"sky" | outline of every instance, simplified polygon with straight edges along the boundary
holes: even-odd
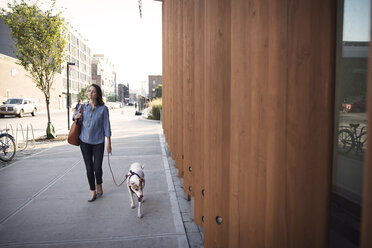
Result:
[[[371,0],[344,0],[344,14],[343,41],[370,41],[370,30]]]
[[[115,66],[117,77],[117,83],[129,84],[131,89],[140,89],[142,80],[148,82],[148,75],[162,75],[162,32],[161,28],[162,22],[162,3],[158,1],[148,0],[142,0],[142,18],[140,18],[138,4],[138,0],[56,0],[56,6],[62,10],[63,15],[67,22],[71,24],[75,30],[88,40],[87,44],[91,49],[93,54],[104,54]],[[0,0],[0,7],[6,7],[8,2],[12,3],[14,0]],[[44,3],[50,2],[49,0],[38,1]],[[48,4],[43,4],[45,8]]]

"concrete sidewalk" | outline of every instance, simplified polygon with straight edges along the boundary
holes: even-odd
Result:
[[[79,148],[65,143],[47,149],[0,169],[0,247],[189,247],[179,205],[164,146],[161,126],[158,122],[146,121],[129,113],[124,114],[114,110],[110,115],[113,134],[111,164],[116,180],[121,183],[131,163],[137,161],[145,164],[146,184],[144,193],[145,199],[143,206],[143,219],[137,219],[137,209],[131,209],[127,190],[125,186],[118,187],[114,185],[107,163],[107,156],[105,155],[103,168],[104,172],[103,197],[91,203],[86,202],[90,194],[84,166]]]

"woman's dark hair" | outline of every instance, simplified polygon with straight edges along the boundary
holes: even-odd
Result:
[[[104,105],[102,93],[102,91],[99,85],[95,84],[91,84],[90,87],[92,86],[95,87],[97,94],[97,104],[100,105]]]

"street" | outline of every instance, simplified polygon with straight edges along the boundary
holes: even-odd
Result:
[[[365,112],[361,113],[348,113],[340,112],[339,115],[339,125],[342,126],[347,126],[351,123],[357,124],[355,123],[358,123],[362,125],[360,126],[364,126],[367,124],[366,119],[366,114]]]
[[[15,137],[16,133],[17,126],[18,124],[18,130],[22,129],[21,128],[21,124],[25,132],[25,136],[26,134],[27,125],[31,124],[34,130],[35,138],[46,134],[46,129],[48,120],[46,111],[36,114],[36,116],[26,115],[22,118],[11,116],[7,116],[4,118],[0,118],[0,128],[3,129],[12,125]],[[51,121],[54,126],[57,133],[67,133],[67,110],[61,110],[59,111],[55,111],[51,112]],[[18,137],[23,136],[19,130]],[[29,134],[29,138],[33,138],[31,132]]]
[[[27,126],[31,124],[33,128],[34,132],[35,138],[46,135],[47,119],[47,115],[46,111],[36,113],[36,116],[26,115],[22,118],[11,116],[7,116],[4,118],[0,118],[0,129],[10,128],[10,124],[13,128],[13,135],[11,130],[9,131],[15,138],[16,136],[17,124],[18,126],[18,141],[22,141],[21,124],[24,130],[25,138]],[[67,124],[67,109],[52,111],[51,114],[51,121],[54,126],[57,135],[62,135],[68,133]],[[110,110],[110,112],[113,111],[126,112],[134,110],[134,106],[126,106],[120,109]],[[70,127],[72,123],[72,117],[73,113],[70,111]],[[32,140],[32,134],[30,129],[28,138]]]

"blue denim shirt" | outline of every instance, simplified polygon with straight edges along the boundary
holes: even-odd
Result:
[[[96,105],[92,112],[89,102],[80,105],[78,109],[73,116],[73,119],[80,111],[81,107],[84,107],[83,118],[83,123],[80,136],[80,140],[85,143],[92,144],[99,144],[104,143],[104,139],[111,136],[111,131],[108,108],[104,105]]]

